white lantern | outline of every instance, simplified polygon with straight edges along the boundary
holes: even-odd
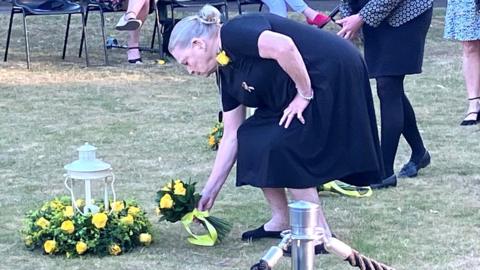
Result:
[[[96,158],[96,150],[97,148],[87,143],[77,149],[79,153],[79,159],[71,163],[64,166],[67,171],[64,184],[71,194],[72,206],[78,211],[84,215],[91,213],[95,213],[99,212],[99,207],[94,204],[92,198],[92,181],[100,181],[103,183],[104,191],[104,199],[105,211],[108,211],[109,207],[108,185],[110,184],[111,191],[113,196],[113,202],[116,198],[113,186],[115,180],[111,165]],[[83,212],[78,207],[73,190],[73,181],[80,180],[84,182],[85,204]]]

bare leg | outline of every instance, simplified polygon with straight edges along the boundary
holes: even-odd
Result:
[[[301,200],[313,203],[320,205],[320,202],[316,188],[308,188],[306,189],[289,189],[289,191],[293,200]],[[325,235],[328,238],[332,237],[331,236],[331,232],[329,227],[324,216],[323,211],[320,206],[319,226],[320,226],[324,229]]]
[[[142,13],[145,13],[145,9],[148,16],[149,2],[148,0],[131,0],[129,1],[128,2],[128,7],[126,13],[127,20],[129,18],[135,18],[144,21],[145,19],[146,18],[142,19],[141,12],[144,17],[147,17]]]
[[[142,21],[142,25],[146,19],[148,15],[149,7],[149,0],[130,0],[128,4],[128,9],[126,13],[126,18],[132,18],[131,16]],[[140,28],[133,31],[129,31],[128,48],[139,47],[140,38]],[[141,58],[140,51],[137,49],[131,49],[127,51],[127,56],[129,60],[137,59]]]
[[[470,99],[480,97],[480,40],[473,41],[468,41],[462,42],[463,48],[463,73],[466,85],[468,98]],[[474,112],[478,112],[480,109],[480,104],[478,99],[476,100],[469,100],[469,105],[467,113]],[[465,120],[476,120],[478,114],[470,114],[466,116]]]
[[[288,201],[286,196],[285,189],[281,188],[262,188],[265,197],[270,207],[272,212],[272,216],[271,220],[264,225],[264,229],[267,231],[281,231],[286,229],[289,227],[288,210]]]

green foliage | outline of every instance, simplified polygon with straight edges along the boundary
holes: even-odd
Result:
[[[224,127],[222,122],[217,122],[212,129],[208,136],[208,145],[210,149],[214,150],[218,150],[219,145],[222,138],[223,137]]]
[[[101,255],[106,255],[108,254],[117,255],[121,252],[127,252],[139,245],[149,245],[151,240],[151,225],[145,214],[134,200],[117,201],[110,204],[111,212],[106,214],[103,203],[94,204],[100,208],[100,212],[96,214],[90,214],[84,215],[77,211],[73,211],[72,203],[69,197],[60,197],[44,203],[39,209],[28,212],[26,216],[24,229],[22,231],[25,244],[28,248],[33,250],[37,248],[43,249],[46,254],[64,254],[68,257],[81,255],[87,253]],[[95,222],[97,214],[100,220],[105,212],[106,224],[99,225]],[[62,228],[62,224],[66,224],[73,221],[73,226],[70,231]],[[146,238],[140,239],[140,234],[146,234],[150,235],[150,241]],[[86,243],[86,248],[77,247],[77,243]],[[119,247],[119,252],[112,251],[112,247],[116,245]],[[83,205],[77,201],[78,208],[83,211]],[[115,204],[123,206],[115,208]]]

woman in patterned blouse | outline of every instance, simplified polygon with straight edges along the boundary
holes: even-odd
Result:
[[[430,156],[424,145],[416,123],[415,113],[404,91],[404,75],[421,73],[425,40],[431,21],[433,0],[344,0],[341,10],[345,18],[337,21],[343,27],[337,34],[348,39],[354,38],[361,28],[364,36],[364,46],[365,56],[370,78],[375,78],[377,83],[377,92],[380,100],[381,118],[381,145],[385,168],[386,179],[380,185],[372,185],[373,188],[382,188],[396,185],[397,178],[394,172],[394,161],[399,142],[400,135],[404,136],[412,151],[410,159],[398,173],[398,177],[415,177],[420,169],[426,167],[430,162]]]
[[[480,14],[478,10],[479,6],[476,0],[448,0],[447,11],[445,21],[445,29],[444,38],[461,41],[463,48],[463,73],[465,79],[469,104],[466,116],[460,125],[476,125],[480,120]]]

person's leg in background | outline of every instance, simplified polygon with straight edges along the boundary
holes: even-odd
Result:
[[[140,36],[140,32],[141,26],[145,21],[148,15],[149,9],[149,0],[129,0],[128,3],[128,7],[126,12],[120,19],[116,27],[117,30],[124,31],[129,31],[129,34],[127,55],[129,63],[138,64],[136,63],[141,63],[141,57],[139,49]]]
[[[311,8],[302,0],[285,0],[290,7],[296,12],[301,13],[305,16],[308,24],[313,25],[317,25],[315,26],[321,27],[330,21],[330,18],[326,15]]]
[[[380,77],[376,78],[378,96],[380,100],[381,124],[381,147],[385,170],[385,176],[390,178],[394,173],[394,162],[399,142],[400,136],[402,133],[404,127],[403,84],[404,76],[390,76],[386,77]]]
[[[127,51],[128,61],[131,63],[141,63],[141,57],[139,49],[138,50],[140,39],[140,34],[141,26],[137,30],[129,31],[129,35],[128,44],[129,50]],[[143,24],[148,16],[149,8],[149,0],[130,0],[127,12],[132,11],[132,13],[137,14],[136,19],[140,20]]]
[[[461,125],[473,125],[477,123],[479,119],[480,103],[480,40],[476,40],[472,41],[462,41],[463,49],[463,73],[465,81],[469,103],[466,118],[462,121]]]
[[[282,17],[287,17],[287,6],[284,0],[262,0],[262,1],[268,8],[270,13],[275,14]]]
[[[302,0],[261,0],[269,9],[270,13],[278,15],[283,17],[287,17],[287,3],[295,12],[302,13],[306,17],[307,23],[311,25],[315,25],[321,27],[330,21],[330,18],[326,15],[322,13],[312,9]]]

